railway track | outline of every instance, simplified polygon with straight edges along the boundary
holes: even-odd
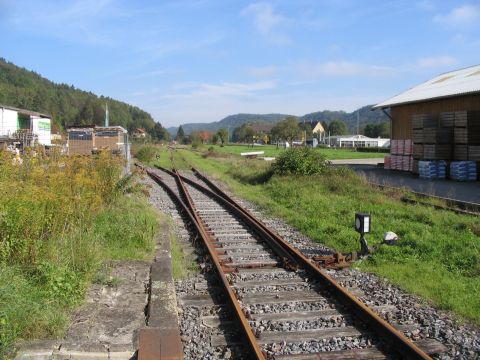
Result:
[[[245,350],[241,357],[248,359],[365,359],[395,358],[429,359],[431,355],[443,351],[443,346],[435,340],[424,339],[415,343],[405,336],[403,332],[411,333],[417,325],[390,324],[382,317],[395,310],[393,305],[372,304],[366,305],[361,299],[364,294],[359,288],[348,287],[348,281],[339,283],[272,230],[239,205],[206,177],[197,171],[181,174],[176,170],[160,169],[146,169],[148,175],[165,190],[179,207],[186,220],[197,233],[208,253],[211,266],[219,279],[218,283],[224,295],[224,299],[234,315],[227,322],[234,330],[233,342],[242,342]],[[219,319],[211,318],[210,326],[223,324]],[[197,305],[203,300],[197,297]],[[333,341],[336,346],[328,347]]]

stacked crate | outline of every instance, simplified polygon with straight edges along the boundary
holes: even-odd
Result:
[[[420,122],[423,126],[421,130],[422,134],[423,155],[422,160],[452,160],[452,150],[453,128],[454,122],[446,116],[438,116],[431,114],[427,115],[418,115],[422,121]]]
[[[480,167],[480,112],[476,111],[460,111],[454,113],[454,122],[455,126],[454,131],[454,156],[455,160],[464,161],[468,160],[475,161],[477,172]]]
[[[384,168],[389,169],[403,171],[412,171],[412,164],[413,166],[412,157],[412,141],[408,139],[406,140],[391,140],[391,155],[385,157],[385,163]]]

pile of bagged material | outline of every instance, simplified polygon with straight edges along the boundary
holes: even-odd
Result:
[[[454,180],[463,181],[477,181],[477,169],[475,161],[455,161],[450,164],[450,178]]]
[[[446,179],[446,162],[442,160],[437,161],[419,161],[419,174],[420,178],[429,179]]]

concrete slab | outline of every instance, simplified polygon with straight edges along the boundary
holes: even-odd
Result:
[[[480,204],[480,182],[461,182],[449,180],[433,180],[421,179],[416,175],[406,172],[387,170],[373,166],[360,166],[356,165],[350,167],[359,174],[363,175],[370,181],[375,183],[397,187],[404,187],[413,191],[425,193],[432,195],[450,198],[455,200],[462,201],[471,202],[476,204]]]

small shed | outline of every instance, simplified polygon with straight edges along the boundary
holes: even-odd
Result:
[[[95,125],[88,126],[76,127],[71,127],[67,129],[67,143],[68,155],[91,155],[94,145],[94,131]]]
[[[67,129],[68,139],[67,147],[68,147],[68,155],[90,155],[93,153],[103,150],[111,151],[113,153],[127,157],[128,147],[128,134],[127,130],[120,126],[99,127],[95,125],[86,125],[79,127],[71,127]]]
[[[128,134],[127,130],[120,126],[111,126],[109,127],[95,127],[94,132],[94,137],[93,150],[95,151],[104,150],[108,150],[120,154],[125,151],[125,148],[128,141]]]

